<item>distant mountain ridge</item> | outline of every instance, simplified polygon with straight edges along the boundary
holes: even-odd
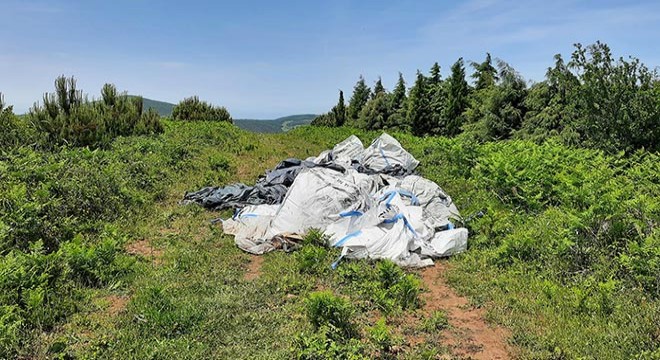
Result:
[[[270,120],[242,119],[234,119],[234,124],[243,129],[254,132],[267,133],[275,133],[286,132],[296,127],[304,125],[309,125],[317,115],[313,114],[300,114],[296,115],[292,115]]]
[[[174,108],[175,104],[170,103],[146,98],[143,97],[143,106],[144,110],[151,108],[157,111],[158,114],[162,117],[170,117]],[[127,95],[130,97],[137,97],[134,95]]]
[[[286,132],[298,126],[306,125],[310,124],[317,115],[313,114],[297,114],[270,120],[246,119],[234,119],[233,121],[236,126],[245,130],[262,133],[275,133]],[[143,106],[145,110],[151,108],[157,111],[160,116],[165,117],[171,117],[175,104],[146,98],[143,98]]]

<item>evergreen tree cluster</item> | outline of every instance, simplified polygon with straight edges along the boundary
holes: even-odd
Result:
[[[566,62],[556,54],[554,66],[548,69],[544,80],[530,85],[508,64],[487,54],[483,62],[469,62],[473,71],[468,82],[465,61],[460,57],[451,67],[449,76],[443,80],[439,63],[433,63],[428,75],[418,71],[414,83],[408,89],[401,72],[394,90],[387,92],[379,78],[371,89],[361,75],[346,107],[341,90],[339,103],[329,113],[319,116],[312,124],[326,126],[350,126],[367,129],[392,129],[409,131],[418,136],[429,135],[454,136],[463,133],[480,141],[489,141],[513,138],[532,139],[539,142],[552,137],[560,139],[564,144],[597,148],[612,152],[638,149],[659,150],[660,142],[660,79],[656,71],[650,70],[636,58],[615,58],[607,44],[599,42],[588,46],[576,45],[570,61]]]

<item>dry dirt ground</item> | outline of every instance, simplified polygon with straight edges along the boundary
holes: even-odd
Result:
[[[458,296],[454,290],[447,284],[444,276],[447,266],[446,261],[437,261],[434,266],[424,268],[420,273],[427,290],[422,296],[425,302],[422,312],[429,315],[435,311],[442,310],[446,312],[449,320],[450,328],[444,331],[446,342],[452,354],[460,358],[483,359],[493,360],[498,359],[507,359],[512,358],[507,343],[507,338],[511,335],[505,329],[487,324],[484,319],[485,311],[469,305],[469,301],[464,297]]]

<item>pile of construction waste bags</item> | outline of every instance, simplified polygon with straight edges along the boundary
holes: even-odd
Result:
[[[312,228],[319,229],[328,236],[328,246],[342,248],[342,258],[358,258],[389,259],[402,266],[421,267],[433,264],[432,259],[451,255],[467,250],[468,229],[455,227],[452,220],[459,219],[459,212],[449,196],[435,183],[413,173],[419,163],[397,140],[387,134],[383,134],[366,147],[353,135],[317,157],[304,160],[288,159],[259,179],[254,186],[235,184],[223,187],[202,189],[185,195],[184,202],[194,202],[211,209],[237,208],[233,217],[222,221],[224,232],[234,235],[237,246],[250,253],[261,254],[280,248],[290,239],[302,234]]]

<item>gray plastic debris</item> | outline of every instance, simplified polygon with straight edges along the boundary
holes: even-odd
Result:
[[[342,257],[359,258],[390,259],[403,266],[421,267],[431,265],[434,258],[452,255],[467,250],[468,231],[464,228],[455,228],[451,220],[461,218],[451,198],[434,182],[417,175],[399,177],[381,173],[395,168],[406,173],[413,171],[419,162],[410,154],[391,136],[384,134],[371,144],[369,148],[358,151],[361,146],[359,139],[352,137],[337,145],[332,151],[323,153],[313,161],[324,164],[360,164],[361,171],[349,166],[342,172],[326,167],[304,167],[299,170],[280,205],[248,205],[230,219],[222,220],[225,233],[234,235],[236,244],[243,250],[257,254],[275,250],[285,234],[301,234],[312,228],[318,228],[330,237],[328,245],[342,248]],[[348,153],[352,154],[350,159],[344,155]]]
[[[287,186],[280,184],[265,185],[258,183],[254,186],[250,186],[240,183],[219,187],[207,187],[195,192],[185,193],[183,201],[184,204],[191,203],[196,203],[208,209],[215,210],[219,210],[236,207],[242,207],[248,205],[273,204],[279,204],[285,196],[288,190]]]
[[[296,159],[286,159],[278,164],[275,168],[269,171],[256,182],[255,186],[250,186],[240,183],[233,184],[222,187],[207,187],[194,192],[185,193],[183,201],[184,204],[192,203],[196,203],[208,209],[216,210],[220,210],[228,208],[239,208],[248,205],[271,204],[280,204],[286,195],[288,188],[293,182],[301,170],[314,167],[326,167],[338,171],[344,171],[344,168],[333,163],[325,163],[319,164],[309,161],[303,161]]]
[[[348,169],[353,169],[364,174],[385,174],[397,177],[401,177],[413,174],[415,168],[419,162],[401,147],[397,140],[384,133],[373,142],[371,146],[365,149],[359,139],[353,135],[335,146],[332,150],[321,153],[318,157],[302,160],[290,158],[282,161],[274,169],[267,171],[265,175],[259,178],[254,186],[250,186],[240,183],[219,187],[207,187],[194,192],[185,193],[182,204],[196,203],[208,209],[219,210],[230,208],[241,208],[248,205],[271,204],[281,204],[288,190],[300,172],[305,169],[319,167],[327,168],[339,172],[344,172]]]

